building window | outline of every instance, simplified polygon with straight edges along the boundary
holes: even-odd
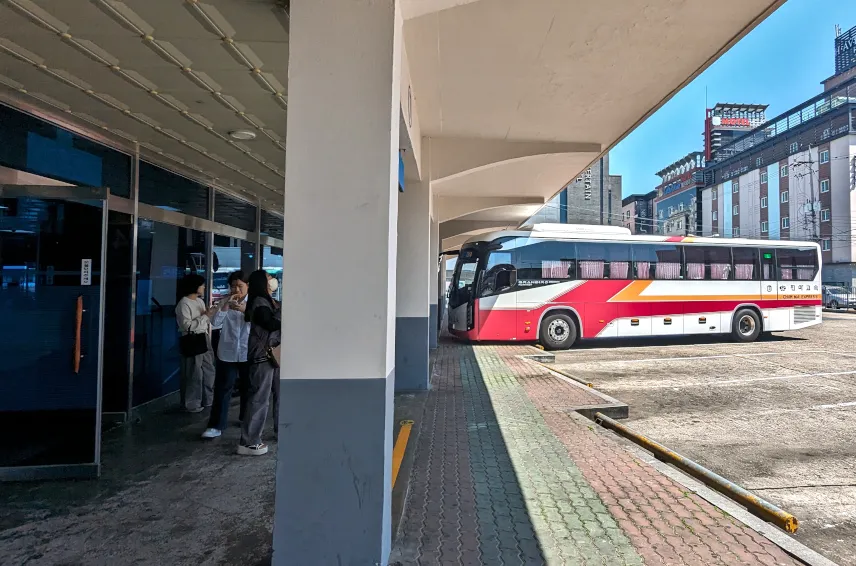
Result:
[[[737,181],[733,181],[732,184],[732,192],[735,193],[739,192],[739,182]]]
[[[788,177],[788,165],[783,165],[780,170],[780,176],[783,178]]]
[[[829,238],[825,238],[821,240],[821,243],[822,251],[830,251],[831,249],[831,241]]]
[[[761,224],[761,232],[763,233],[767,233],[768,231],[769,225],[768,221],[762,221]]]
[[[830,159],[828,150],[825,150],[820,153],[820,163],[823,164],[828,163]]]
[[[740,236],[740,231],[739,227],[733,227],[732,232],[732,237],[736,237],[735,238]]]
[[[761,157],[757,157],[756,160],[756,166],[759,167],[761,166],[763,162],[763,158]]]
[[[712,200],[717,200],[717,190],[718,189],[714,188],[712,190]]]
[[[768,196],[767,198],[766,196],[761,198],[761,208],[763,209],[768,207]]]
[[[784,229],[788,229],[789,227],[789,217],[783,217],[781,220],[781,227]]]
[[[733,208],[733,215],[738,215],[739,213],[739,207],[738,205],[734,205]]]
[[[821,221],[824,222],[828,222],[830,219],[830,209],[824,209],[822,210],[821,211]]]
[[[717,220],[717,211],[713,210],[715,211],[712,211],[712,220],[715,221]]]
[[[781,203],[788,203],[789,201],[789,191],[786,190],[781,193],[780,198]]]
[[[794,142],[790,144],[790,153],[795,153],[798,151],[799,147],[799,146],[798,142]]]
[[[765,184],[763,183],[768,183],[768,172],[763,170],[760,174],[760,183]]]
[[[830,181],[826,179],[820,181],[820,191],[821,193],[825,193],[829,192],[830,188]]]

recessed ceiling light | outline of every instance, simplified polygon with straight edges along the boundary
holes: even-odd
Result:
[[[239,140],[252,140],[256,138],[256,134],[254,131],[245,129],[240,129],[229,132],[229,136],[234,139]]]

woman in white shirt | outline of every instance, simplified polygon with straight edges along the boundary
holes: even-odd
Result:
[[[180,398],[181,408],[188,412],[197,413],[212,405],[215,376],[214,360],[211,345],[211,318],[230,299],[226,297],[208,310],[203,300],[205,289],[205,280],[201,275],[189,274],[179,282],[179,293],[181,297],[176,307],[176,319],[181,336],[179,344],[181,352]]]

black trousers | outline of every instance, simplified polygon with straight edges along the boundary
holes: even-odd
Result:
[[[245,362],[234,363],[217,360],[216,365],[216,376],[214,388],[214,400],[208,424],[208,428],[223,430],[227,427],[229,408],[236,383],[240,392],[240,420],[244,419],[246,410],[249,364]]]

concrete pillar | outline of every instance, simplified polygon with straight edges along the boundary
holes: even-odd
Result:
[[[386,564],[391,547],[391,459],[395,346],[397,182],[400,106],[401,18],[397,1],[291,0],[290,9],[288,120],[285,190],[285,232],[284,265],[290,265],[283,292],[281,395],[272,564],[276,566],[319,564]]]
[[[439,320],[439,301],[440,295],[438,254],[440,250],[439,231],[439,223],[432,217],[430,227],[431,231],[430,235],[429,266],[430,290],[429,319],[430,323],[429,342],[429,346],[432,350],[438,348]]]
[[[430,277],[429,259],[431,252],[431,212],[430,173],[423,167],[424,177],[422,181],[407,182],[403,193],[399,195],[396,315],[396,391],[426,390],[429,386],[429,344],[431,331],[430,314]],[[430,161],[430,144],[422,144],[423,163]]]

